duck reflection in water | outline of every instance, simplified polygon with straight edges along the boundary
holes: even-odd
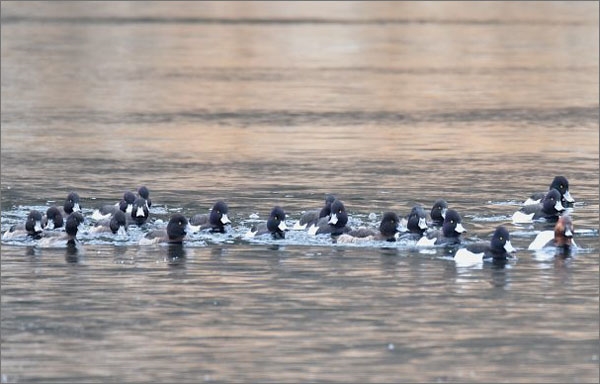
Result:
[[[171,243],[167,245],[168,252],[167,256],[168,260],[168,264],[171,266],[180,266],[185,265],[186,255],[186,251],[182,243]]]
[[[510,283],[510,279],[507,275],[507,270],[506,266],[508,262],[505,260],[494,260],[485,267],[489,267],[491,271],[491,283],[494,287],[499,288],[506,288]]]
[[[73,242],[68,242],[66,248],[65,257],[65,261],[68,263],[79,263],[80,259],[80,252],[79,248],[77,244]]]

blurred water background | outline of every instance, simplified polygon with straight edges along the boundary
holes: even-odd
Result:
[[[127,239],[85,237],[75,254],[66,248],[41,248],[33,241],[3,242],[1,253],[1,382],[498,382],[599,382],[598,120],[599,116],[598,2],[224,2],[2,2],[1,7],[1,189],[2,231],[24,221],[29,209],[60,205],[70,190],[80,194],[85,215],[143,184],[149,187],[153,203],[149,225],[162,226],[175,211],[190,215],[207,212],[218,198],[228,202],[233,225],[226,235],[194,235],[181,247],[136,245],[144,230],[132,228]],[[496,225],[506,225],[519,252],[509,265],[461,268],[437,249],[424,251],[400,244],[345,246],[291,231],[285,241],[245,241],[241,236],[254,222],[265,220],[274,204],[285,208],[289,225],[306,210],[321,207],[326,193],[333,193],[345,203],[353,225],[376,226],[384,210],[406,215],[415,203],[428,209],[440,196],[462,215],[467,241],[488,240]],[[509,218],[531,192],[546,190],[554,175],[566,175],[576,202],[572,212],[579,252],[568,260],[526,250],[543,225],[514,225]]]

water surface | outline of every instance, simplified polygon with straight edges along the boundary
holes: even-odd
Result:
[[[87,218],[100,205],[117,201],[125,191],[148,185],[153,202],[149,227],[162,227],[172,213],[206,213],[218,198],[228,202],[233,225],[225,235],[193,234],[182,247],[136,245],[147,229],[132,228],[124,240],[81,233],[79,249],[41,248],[32,240],[2,243],[2,382],[197,382],[201,381],[320,382],[597,382],[599,358],[598,243],[598,3],[324,3],[176,3],[2,3],[1,93],[2,231],[23,221],[30,210],[61,204],[70,190],[79,192]],[[376,226],[385,210],[407,215],[414,203],[429,208],[441,196],[463,216],[467,242],[488,240],[496,225],[508,227],[517,258],[504,266],[459,267],[439,249],[420,250],[407,243],[341,246],[326,237],[312,238],[301,232],[289,232],[285,241],[247,240],[242,235],[277,204],[285,208],[290,226],[306,209],[319,209],[327,192],[342,198],[354,225]],[[552,252],[533,253],[526,248],[545,224],[514,225],[509,218],[531,192],[546,190],[555,174],[567,175],[576,203],[571,212],[580,250],[570,259],[555,258]]]

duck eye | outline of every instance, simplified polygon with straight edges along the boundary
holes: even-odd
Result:
[[[501,240],[499,241],[501,241],[505,240],[504,239],[501,235],[499,239]]]
[[[449,221],[452,223],[450,224],[454,224],[454,220]]]

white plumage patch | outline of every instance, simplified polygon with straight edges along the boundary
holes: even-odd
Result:
[[[454,257],[455,263],[459,266],[468,266],[482,264],[483,260],[484,252],[478,253],[474,253],[465,248],[460,248],[456,253]]]
[[[139,245],[141,246],[158,244],[160,242],[160,238],[157,237],[155,238],[150,239],[145,237],[142,237],[139,241]]]
[[[225,214],[223,214],[221,219],[221,223],[224,225],[229,224],[232,222],[227,218],[229,217]]]
[[[117,232],[117,236],[124,237],[128,236],[127,235],[127,232],[125,227],[124,226],[120,226]]]
[[[554,231],[550,230],[546,230],[548,231],[543,231],[539,233],[538,234],[532,243],[529,245],[528,250],[539,250],[543,248],[548,245],[552,245],[551,243],[554,239]]]
[[[295,230],[302,230],[306,229],[307,224],[302,225],[301,226],[299,221],[298,221],[293,225],[292,229]]]
[[[524,207],[526,205],[532,205],[540,203],[541,199],[534,200],[530,198],[529,198],[523,203]]]
[[[513,224],[519,224],[532,223],[533,221],[533,217],[536,213],[526,214],[520,211],[518,211],[513,214],[512,219]]]
[[[424,236],[417,241],[416,246],[419,247],[431,247],[435,245],[436,238],[429,239],[428,237]]]
[[[328,220],[328,224],[333,224],[333,225],[337,224],[338,221],[337,214],[332,214],[332,215],[329,221]]]
[[[308,234],[312,236],[315,236],[318,230],[318,226],[314,225],[312,225],[308,230]]]
[[[94,210],[91,216],[92,219],[96,221],[98,221],[109,218],[111,215],[110,213],[106,215],[102,215],[99,210]]]

